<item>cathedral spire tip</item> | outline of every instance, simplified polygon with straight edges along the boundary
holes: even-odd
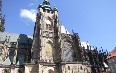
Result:
[[[2,0],[0,0],[0,18],[2,18]]]

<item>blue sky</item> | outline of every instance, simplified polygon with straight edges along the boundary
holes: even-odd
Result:
[[[115,33],[116,25],[116,0],[49,0],[49,1],[51,4],[52,9],[54,5],[56,6],[58,10],[60,23],[64,25],[68,30],[71,34],[72,30],[72,29],[76,32],[78,32],[80,37],[81,41],[88,41],[91,45],[96,46],[100,49],[100,47],[103,47],[103,49],[108,49],[110,52],[116,45],[116,31]],[[6,21],[5,25],[6,31],[7,32],[19,33],[32,35],[33,34],[34,22],[35,19],[32,18],[34,17],[36,12],[37,12],[37,8],[39,4],[43,2],[43,0],[3,0],[3,14],[7,15],[6,16]],[[34,15],[34,16],[30,16],[31,19],[27,19],[30,17],[28,16],[24,17],[25,13],[26,12],[28,13],[26,14]]]

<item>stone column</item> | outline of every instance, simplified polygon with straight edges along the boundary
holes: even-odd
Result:
[[[10,72],[11,73],[16,73],[15,70],[15,66],[13,65],[9,68],[11,69]]]
[[[29,64],[25,64],[25,73],[40,73],[38,72],[39,70],[38,64],[34,64],[28,63]]]

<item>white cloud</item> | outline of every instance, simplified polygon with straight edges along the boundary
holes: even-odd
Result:
[[[27,9],[21,9],[20,12],[20,17],[23,18],[30,20],[33,22],[37,21],[36,20],[36,15],[37,11],[34,9],[29,10]]]

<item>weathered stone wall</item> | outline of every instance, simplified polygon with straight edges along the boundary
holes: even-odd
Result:
[[[16,67],[8,66],[1,66],[0,69],[0,73],[24,73],[25,71],[24,70],[26,69],[18,67],[14,66]]]
[[[72,44],[71,46],[72,42],[71,44],[71,39],[69,35],[67,34],[62,34],[61,38],[62,40],[61,41],[62,55],[62,61],[65,62],[73,62],[73,57],[72,54],[73,56]]]
[[[62,73],[91,73],[91,68],[89,66],[88,67],[86,63],[81,64],[83,63],[75,63],[69,62],[71,63],[67,62],[69,63],[62,63]],[[39,68],[37,67],[36,66],[38,65],[27,65],[25,68],[25,73],[53,73],[57,73],[55,69],[56,65],[55,67],[55,64],[51,63],[44,63],[42,64],[38,64]],[[37,68],[38,68],[39,72],[37,72]],[[34,69],[33,70],[33,68],[34,68]]]
[[[10,46],[9,42],[5,41],[0,41],[0,64],[1,64],[6,60],[8,56],[9,50],[8,46]]]
[[[62,66],[63,73],[91,73],[91,68],[89,67],[86,66],[88,65],[78,64],[67,64]]]

